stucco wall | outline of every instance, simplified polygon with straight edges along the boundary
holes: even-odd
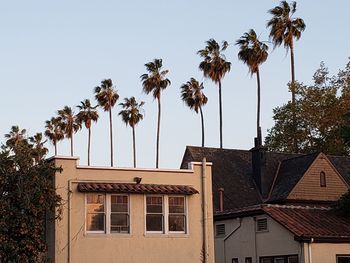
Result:
[[[288,197],[288,199],[318,200],[322,199],[326,201],[334,201],[338,200],[340,196],[346,192],[348,188],[344,181],[341,177],[336,171],[327,158],[327,157],[322,154],[320,154],[291,192]],[[320,187],[320,173],[321,171],[325,172],[326,178],[326,187]]]
[[[108,262],[153,262],[177,262],[201,262],[202,256],[203,233],[201,174],[202,168],[201,164],[194,164],[193,170],[167,170],[135,169],[76,167],[76,159],[60,158],[55,160],[57,166],[62,166],[64,172],[56,175],[56,189],[66,202],[64,207],[61,221],[56,222],[55,231],[55,262],[63,263],[68,261],[69,247],[71,256],[71,263]],[[188,196],[188,234],[152,234],[145,234],[144,195],[136,194],[130,194],[130,234],[86,234],[85,229],[85,195],[78,192],[76,188],[79,181],[118,182],[131,183],[134,177],[142,177],[142,184],[160,184],[191,185],[201,193]],[[207,178],[206,184],[208,216],[207,226],[208,250],[208,262],[214,262],[214,254],[211,179],[211,166],[207,165],[205,171]],[[68,225],[68,196],[69,188],[71,189],[70,216],[70,231]],[[70,246],[67,244],[70,236]]]
[[[252,257],[254,263],[260,257],[267,256],[288,255],[299,254],[301,261],[302,249],[300,243],[294,240],[294,236],[278,223],[271,218],[265,215],[260,216],[242,218],[240,224],[239,219],[235,219],[220,221],[216,221],[215,224],[219,224],[226,223],[226,229],[230,230],[225,232],[227,238],[225,242],[223,241],[225,237],[215,238],[215,248],[216,262],[232,263],[232,258],[238,258],[239,262],[245,262],[245,257]],[[268,231],[264,232],[255,232],[255,220],[260,218],[267,218],[268,222]],[[236,230],[229,238],[228,236],[236,229]]]
[[[305,255],[305,263],[336,263],[336,256],[339,255],[350,255],[350,244],[328,243],[313,243],[309,244],[305,243],[304,245]],[[308,253],[309,249],[308,246],[310,246],[311,250],[311,260],[310,262],[309,257]]]

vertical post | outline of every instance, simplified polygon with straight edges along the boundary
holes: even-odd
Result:
[[[207,197],[206,184],[206,158],[203,158],[202,163],[202,190],[202,213],[203,221],[202,219],[203,229],[203,262],[206,263],[208,262],[208,254],[207,225],[207,200],[206,195]]]
[[[219,193],[219,199],[220,197],[219,202],[220,208],[220,212],[223,212],[224,208],[223,199],[224,188],[220,188],[218,189]]]

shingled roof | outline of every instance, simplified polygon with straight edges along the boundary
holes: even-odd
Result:
[[[291,154],[275,152],[265,152],[265,168],[264,179],[262,180],[263,188],[270,190],[276,177],[274,188],[271,192],[271,198],[268,200],[268,194],[259,192],[252,175],[252,153],[247,150],[225,149],[201,147],[187,146],[182,162],[181,167],[183,169],[188,167],[188,163],[195,161],[199,162],[205,157],[208,161],[213,163],[212,170],[213,199],[214,211],[218,211],[220,206],[219,203],[219,188],[224,188],[224,210],[227,210],[251,206],[267,202],[283,202],[293,188],[318,155],[318,153],[304,155],[300,154]],[[350,186],[350,157],[327,156],[336,169]]]
[[[271,196],[268,201],[276,201],[286,199],[290,192],[301,178],[319,154],[314,152],[313,154],[303,155],[288,159],[283,160],[280,165],[276,179],[275,183],[272,190]]]

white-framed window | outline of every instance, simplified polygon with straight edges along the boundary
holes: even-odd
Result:
[[[185,196],[161,195],[145,195],[145,214],[146,220],[145,229],[147,233],[172,234],[172,233],[176,234],[180,233],[184,234],[187,233],[187,211],[186,198]]]
[[[130,233],[130,200],[129,195],[123,194],[113,194],[91,193],[86,193],[86,233],[104,233],[106,234],[121,233],[125,234]]]

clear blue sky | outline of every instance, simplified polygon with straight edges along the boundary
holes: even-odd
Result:
[[[156,58],[162,58],[164,67],[170,70],[169,77],[172,84],[162,95],[161,150],[160,167],[178,168],[186,145],[200,145],[200,117],[186,107],[180,99],[179,87],[191,77],[204,81],[205,89],[209,101],[204,110],[206,129],[206,146],[219,147],[218,112],[218,98],[216,86],[209,80],[204,79],[198,68],[200,60],[195,51],[204,48],[206,39],[214,38],[218,41],[226,40],[232,44],[227,50],[226,57],[232,64],[231,72],[223,79],[224,148],[251,149],[255,133],[256,97],[256,81],[248,73],[247,67],[237,59],[238,48],[233,44],[247,29],[254,28],[262,40],[268,40],[268,31],[265,26],[269,16],[267,10],[279,4],[279,1],[186,0],[166,1],[157,0],[141,1],[132,0],[126,1],[34,1],[1,1],[0,14],[0,92],[1,96],[0,143],[5,141],[3,136],[13,124],[27,129],[30,135],[44,130],[44,122],[56,114],[57,110],[65,105],[72,106],[78,105],[85,98],[93,99],[93,89],[103,78],[112,78],[121,98],[132,96],[145,101],[146,117],[137,128],[138,167],[154,167],[157,104],[150,96],[143,94],[139,76],[145,72],[144,64]],[[332,74],[344,67],[350,54],[349,14],[350,2],[345,0],[325,1],[303,1],[298,1],[296,16],[302,17],[307,25],[306,30],[295,46],[296,76],[299,81],[309,83],[320,62],[324,61]],[[273,127],[272,109],[286,102],[290,97],[286,85],[290,78],[290,57],[283,48],[272,49],[268,60],[261,68],[262,96],[262,127],[264,137],[267,129]],[[114,108],[115,164],[123,167],[132,165],[131,130],[123,124],[117,114],[120,109]],[[101,117],[92,130],[92,165],[109,165],[108,117],[100,110]],[[86,164],[87,132],[83,130],[76,135],[75,152],[81,159],[81,164]],[[66,140],[58,145],[58,154],[69,155],[69,144]],[[53,148],[49,146],[51,156]]]

